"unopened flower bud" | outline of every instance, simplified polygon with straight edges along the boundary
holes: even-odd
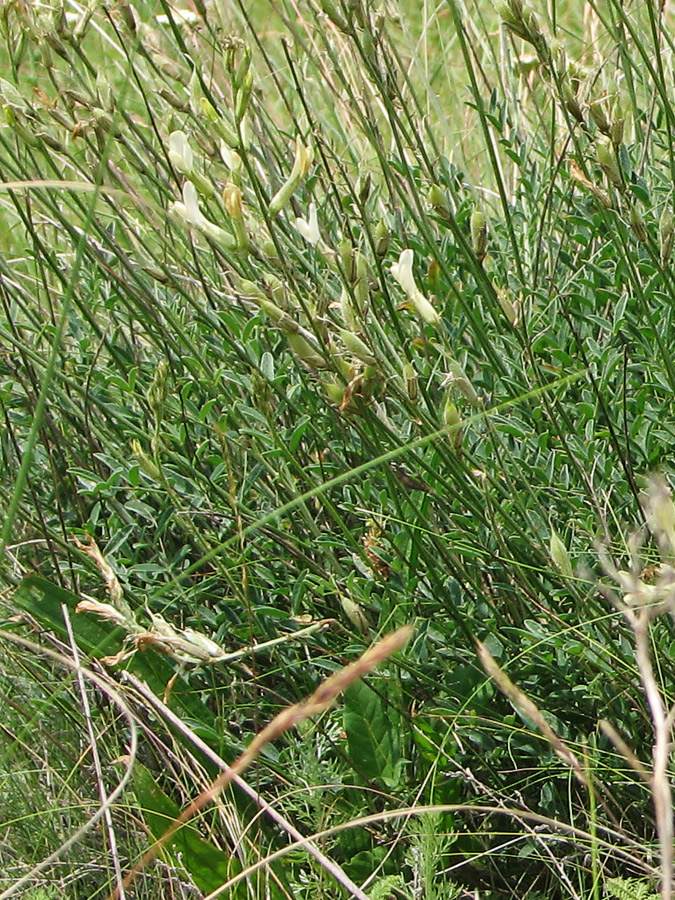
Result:
[[[403,376],[406,392],[410,400],[415,401],[417,400],[419,393],[418,375],[412,363],[408,361],[403,368]]]
[[[242,192],[240,187],[232,182],[228,182],[223,189],[223,201],[226,209],[232,221],[232,226],[235,234],[237,245],[237,249],[244,254],[248,254],[249,244],[249,240],[247,231],[244,223],[243,212]]]
[[[450,216],[450,209],[447,202],[445,194],[437,184],[432,184],[429,190],[428,197],[429,204],[437,215],[444,219],[448,219]]]
[[[470,225],[472,244],[473,251],[479,263],[481,264],[486,254],[487,238],[487,227],[485,215],[479,210],[474,210],[471,216]]]
[[[236,185],[229,181],[224,187],[222,196],[224,204],[229,216],[234,219],[241,219],[243,215],[242,194],[241,189]]]
[[[664,206],[659,222],[660,252],[661,263],[664,265],[668,263],[672,253],[675,230],[675,225],[672,212],[669,207],[669,200]]]
[[[383,259],[387,254],[390,243],[390,233],[384,221],[380,220],[375,227],[374,239],[375,247],[375,253],[378,259]]]
[[[641,243],[646,244],[648,241],[648,235],[644,220],[641,214],[635,205],[632,205],[630,211],[630,221],[631,227],[637,238]]]
[[[462,439],[461,417],[456,406],[452,401],[449,393],[444,404],[443,415],[443,423],[448,429],[451,442],[454,448],[459,451],[461,449]]]
[[[316,204],[313,201],[309,206],[309,214],[307,219],[301,218],[296,218],[294,223],[296,228],[306,241],[312,245],[317,245],[320,239],[320,234]]]
[[[348,283],[353,285],[356,279],[356,260],[353,247],[351,241],[345,237],[340,242],[338,248],[338,255],[344,276]]]
[[[355,356],[363,362],[370,365],[376,364],[376,359],[367,344],[357,335],[352,332],[345,329],[339,328],[338,333],[341,339],[349,351]]]
[[[551,532],[549,548],[551,557],[554,563],[564,576],[569,577],[573,577],[573,569],[567,548],[556,531],[552,529]]]
[[[617,163],[616,153],[612,147],[601,141],[597,141],[595,147],[597,160],[610,183],[619,190],[623,192],[625,188],[623,179]]]

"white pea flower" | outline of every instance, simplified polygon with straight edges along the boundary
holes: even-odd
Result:
[[[431,303],[417,287],[412,270],[414,258],[414,251],[408,248],[401,252],[398,263],[391,264],[391,273],[404,291],[420,317],[428,324],[436,326],[441,323],[441,316],[433,307]]]
[[[308,219],[300,218],[296,218],[294,223],[297,230],[310,244],[315,245],[319,242],[320,236],[316,205],[313,201],[309,207],[309,214]]]
[[[294,164],[288,179],[276,193],[269,204],[268,211],[271,216],[275,216],[286,206],[302,179],[306,177],[309,172],[313,158],[313,149],[308,145],[304,145],[299,135],[295,145]]]
[[[186,135],[183,131],[178,130],[173,132],[169,135],[169,145],[168,154],[171,164],[180,172],[185,175],[190,176],[193,169],[194,156]]]
[[[182,194],[183,202],[177,201],[171,204],[171,212],[179,217],[189,224],[199,229],[202,225],[206,218],[200,210],[195,186],[190,180],[184,183]]]
[[[171,8],[171,17],[176,24],[181,25],[197,25],[200,21],[200,16],[195,12],[189,9],[177,8]],[[172,22],[170,18],[167,14],[157,14],[154,19],[160,24],[168,25]]]
[[[193,183],[188,180],[183,187],[183,202],[177,201],[171,204],[170,209],[171,213],[224,247],[229,250],[235,249],[236,243],[235,238],[227,232],[207,219],[200,209],[196,189]]]

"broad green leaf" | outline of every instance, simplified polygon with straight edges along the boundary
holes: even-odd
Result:
[[[54,632],[67,641],[68,637],[62,610],[63,604],[68,609],[77,645],[81,652],[89,657],[98,658],[117,653],[123,646],[124,630],[89,613],[75,613],[75,607],[81,598],[73,592],[63,588],[39,576],[32,575],[23,579],[12,597],[16,605],[30,614],[44,628]],[[163,695],[167,685],[176,673],[177,665],[154,651],[136,652],[121,665],[133,672],[145,681],[158,696]],[[212,728],[213,717],[203,704],[199,702],[185,679],[180,677],[174,681],[171,691],[171,705],[186,716],[208,728]]]
[[[31,575],[23,579],[13,596],[16,605],[34,617],[40,624],[67,639],[67,631],[61,607],[65,606],[71,619],[74,633],[80,650],[89,655],[98,657],[113,654],[120,651],[125,634],[123,630],[92,615],[75,613],[75,607],[82,598],[73,592],[57,585],[39,576]]]
[[[357,773],[366,781],[380,781],[393,790],[400,782],[403,764],[402,753],[401,718],[388,702],[363,681],[357,681],[345,691],[343,721],[351,760]]]
[[[189,823],[179,829],[167,843],[164,850],[176,864],[185,868],[201,892],[212,892],[240,870],[240,863],[236,857],[225,852],[202,837],[194,826]],[[148,769],[137,761],[134,767],[133,784],[137,800],[149,829],[153,840],[159,839],[166,831],[181,811],[177,804],[163,792]]]

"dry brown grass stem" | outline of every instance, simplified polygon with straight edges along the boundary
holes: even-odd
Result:
[[[511,681],[509,677],[498,664],[488,649],[483,643],[477,641],[477,651],[482,665],[486,672],[502,692],[522,714],[532,721],[552,747],[558,757],[568,764],[572,769],[577,780],[584,786],[588,786],[588,780],[578,759],[549,724],[542,713],[533,701]]]
[[[141,871],[156,857],[158,853],[180,828],[207,805],[215,800],[223,789],[232,782],[235,775],[239,775],[250,765],[265,746],[302,721],[327,710],[350,684],[366,675],[405,645],[412,632],[411,626],[405,626],[393,632],[371,647],[357,660],[332,675],[321,684],[308,699],[284,709],[264,728],[256,735],[247,749],[229,768],[220,773],[210,786],[186,807],[166,831],[149,849],[124,879],[121,886],[124,889],[130,886]],[[119,900],[120,894],[118,887],[109,895],[108,900]]]
[[[650,628],[648,615],[641,615],[634,626],[636,661],[652,717],[654,736],[652,751],[653,767],[651,781],[651,790],[655,813],[659,843],[661,866],[661,900],[671,900],[673,893],[673,812],[672,791],[668,771],[671,752],[671,736],[672,724],[654,675],[650,653]]]
[[[131,673],[125,671],[122,678],[140,694],[140,701],[145,709],[148,704],[208,759],[224,771],[231,771],[231,767],[160,699],[152,692],[150,688]],[[279,826],[295,841],[304,841],[303,835],[299,831],[274,805],[269,803],[240,775],[232,773],[232,782],[259,807],[261,811]],[[304,846],[310,856],[353,897],[357,900],[369,900],[367,894],[355,884],[338,864],[324,853],[320,849],[311,839],[307,839]]]
[[[650,877],[657,875],[659,870],[644,859],[644,848],[642,844],[617,831],[598,824],[596,828],[615,840],[623,843],[635,852],[631,852],[608,840],[580,829],[576,826],[522,809],[514,809],[504,806],[468,804],[439,805],[411,807],[385,811],[349,821],[314,834],[310,837],[285,846],[252,864],[207,896],[202,900],[215,900],[245,878],[298,849],[304,849],[309,840],[320,842],[348,829],[367,828],[377,823],[394,821],[401,818],[441,813],[465,813],[480,815],[503,815],[518,820],[523,819],[539,826],[537,833],[542,840],[548,835],[552,837],[562,833],[571,837],[579,844],[590,846],[594,843],[607,853],[607,858],[613,858]],[[471,862],[469,857],[464,863]]]
[[[63,654],[39,645],[19,635],[6,631],[1,631],[1,637],[39,656],[44,656],[63,665],[80,675],[99,689],[115,704],[126,721],[129,729],[129,751],[125,761],[125,770],[117,785],[84,824],[75,830],[55,851],[44,858],[26,874],[18,879],[8,888],[0,893],[0,900],[7,900],[35,882],[36,877],[64,854],[84,837],[115,805],[128,785],[137,751],[137,732],[133,716],[126,703],[110,680],[96,674]]]

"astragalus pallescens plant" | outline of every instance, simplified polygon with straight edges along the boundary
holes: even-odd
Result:
[[[672,788],[668,770],[672,747],[672,730],[675,717],[675,706],[669,707],[655,675],[651,649],[652,641],[651,628],[654,620],[663,615],[675,613],[675,508],[667,482],[661,477],[652,477],[642,500],[645,518],[659,550],[660,562],[657,566],[647,566],[640,554],[642,535],[636,534],[629,539],[630,563],[628,569],[617,569],[603,550],[600,557],[606,570],[619,589],[604,587],[603,591],[619,609],[633,631],[635,646],[635,658],[643,690],[649,706],[653,728],[652,769],[649,774],[624,746],[623,752],[629,762],[649,785],[653,801],[659,845],[661,881],[661,897],[670,900],[673,893],[673,819]],[[614,739],[613,729],[605,727],[606,734]]]

